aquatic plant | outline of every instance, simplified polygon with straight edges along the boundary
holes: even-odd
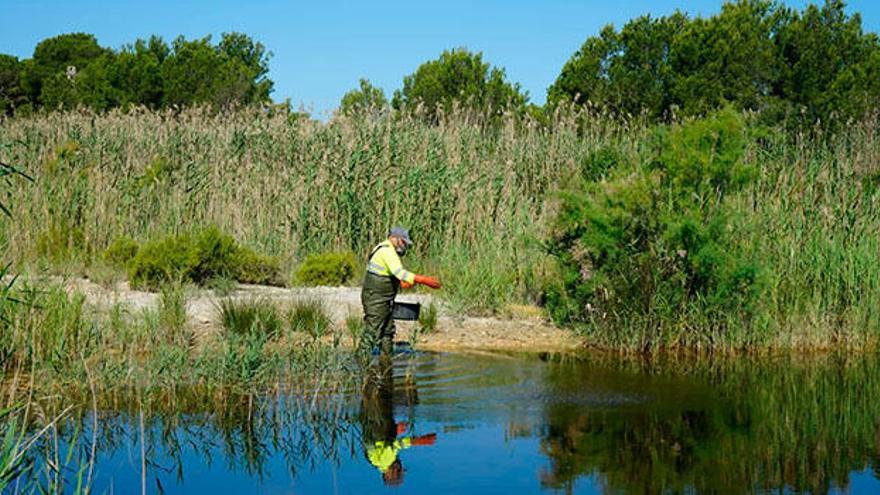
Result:
[[[314,299],[297,300],[293,303],[287,314],[289,324],[292,331],[305,333],[315,338],[322,337],[331,326],[332,322],[325,306],[320,300]]]
[[[222,326],[229,336],[246,336],[254,332],[269,338],[277,337],[283,329],[282,319],[276,306],[273,302],[267,299],[237,299],[227,298],[221,300],[218,305],[220,320]]]
[[[421,332],[430,333],[435,332],[438,318],[438,311],[435,303],[432,302],[422,306],[419,316],[419,326]]]

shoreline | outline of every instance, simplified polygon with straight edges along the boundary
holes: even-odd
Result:
[[[552,325],[539,316],[516,318],[479,317],[454,314],[437,298],[431,295],[405,291],[397,299],[406,302],[419,302],[424,306],[434,303],[438,310],[437,326],[432,333],[418,332],[415,346],[420,350],[442,352],[483,351],[556,352],[574,351],[584,348],[584,341],[569,331]],[[300,301],[319,301],[325,306],[336,328],[344,331],[347,317],[362,315],[359,287],[303,287],[289,288],[244,284],[240,284],[227,296],[218,296],[212,290],[196,288],[187,293],[187,321],[199,342],[209,342],[220,330],[216,305],[225,298],[238,300],[263,299],[282,304]],[[127,282],[119,282],[108,288],[85,278],[66,279],[51,277],[52,282],[60,284],[70,293],[78,292],[84,295],[88,304],[98,308],[119,304],[132,312],[158,308],[160,294],[130,289]],[[418,322],[397,321],[395,341],[411,342],[418,327]],[[345,338],[343,343],[351,345],[350,338]]]

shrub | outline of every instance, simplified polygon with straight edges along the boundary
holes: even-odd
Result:
[[[311,286],[339,286],[348,283],[353,277],[357,268],[355,255],[351,252],[330,252],[307,257],[297,271],[296,280],[300,285]]]
[[[594,150],[580,161],[580,170],[582,178],[588,181],[596,181],[605,177],[619,165],[623,160],[620,151],[610,146],[604,146]]]
[[[122,267],[127,266],[136,255],[138,251],[139,247],[135,240],[126,236],[120,236],[115,239],[104,251],[102,255],[104,261],[113,266],[118,267]]]
[[[238,245],[232,237],[222,233],[215,227],[209,227],[189,233],[173,236],[147,243],[140,249],[131,264],[129,271],[129,280],[132,286],[155,289],[164,282],[190,281],[202,285],[213,279],[226,278],[247,282],[264,282],[277,279],[279,271],[277,259],[257,254],[249,248]]]
[[[146,243],[141,247],[133,260],[129,269],[129,283],[134,288],[157,289],[163,282],[177,282],[189,279],[193,269],[198,264],[198,255],[188,235],[181,235],[167,237],[163,239]]]
[[[623,173],[607,182],[586,185],[583,190],[563,194],[560,209],[547,246],[559,263],[562,278],[547,290],[547,308],[555,322],[584,328],[613,345],[644,347],[694,343],[733,343],[738,337],[727,331],[748,325],[758,300],[760,268],[733,243],[730,233],[734,220],[724,198],[747,182],[751,171],[742,162],[745,146],[743,122],[733,111],[723,111],[709,118],[659,131],[651,144],[655,155],[646,165]]]
[[[221,233],[217,227],[211,226],[201,230],[190,236],[191,242],[195,251],[195,265],[190,269],[189,278],[200,285],[212,277],[236,277],[238,270],[238,256],[242,249],[231,236]]]
[[[279,274],[281,273],[279,257],[270,256],[257,253],[249,248],[242,247],[239,250],[237,262],[236,279],[243,283],[266,285],[283,285],[283,281],[280,280]]]

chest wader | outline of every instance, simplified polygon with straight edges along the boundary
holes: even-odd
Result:
[[[382,355],[391,356],[393,349],[393,341],[395,330],[392,314],[392,306],[400,285],[399,281],[395,277],[377,275],[368,271],[364,279],[361,296],[364,314],[364,328],[366,340],[364,343],[371,349],[378,345]],[[370,255],[371,260],[375,252],[382,247],[374,250]]]

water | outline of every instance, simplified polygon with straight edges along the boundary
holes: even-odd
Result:
[[[91,475],[93,493],[138,493],[143,483],[149,493],[536,493],[827,492],[880,493],[880,360],[877,356],[676,361],[647,364],[610,358],[471,355],[418,353],[397,357],[392,375],[375,374],[363,389],[328,401],[283,392],[254,396],[179,392],[152,403],[147,412],[122,401],[117,409],[100,406],[95,430],[88,412],[66,422],[60,430],[61,477],[67,480],[65,491],[72,492],[77,475],[87,476],[93,441],[96,453]],[[48,472],[42,464],[30,477],[45,484]]]

